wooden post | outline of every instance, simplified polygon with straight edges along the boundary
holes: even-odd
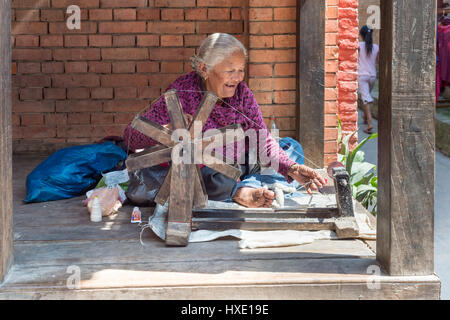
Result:
[[[377,229],[377,260],[390,275],[429,275],[434,273],[434,185],[435,141],[434,123],[435,115],[435,66],[436,0],[381,0],[380,88],[379,110],[378,173],[379,179]]]
[[[297,127],[299,140],[303,148],[305,155],[305,164],[317,168],[322,168],[324,165],[324,128],[325,74],[324,70],[325,62],[325,0],[299,0],[297,3],[297,27],[298,87],[298,100],[297,116],[298,122]]]
[[[12,150],[11,139],[12,135],[11,124],[11,45],[10,37],[11,13],[11,5],[10,0],[0,0],[0,100],[0,283],[3,281],[13,261],[13,229],[12,216],[13,212],[12,203]]]

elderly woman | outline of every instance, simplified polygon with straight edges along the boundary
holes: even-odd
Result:
[[[244,131],[252,129],[257,130],[267,130],[260,109],[251,91],[243,80],[245,71],[247,52],[244,46],[232,35],[221,33],[215,33],[205,39],[198,50],[198,54],[191,58],[194,71],[180,77],[167,88],[177,90],[183,110],[187,119],[191,119],[199,105],[205,91],[211,91],[219,98],[203,128],[203,131],[220,128],[233,124],[241,124]],[[239,183],[207,167],[201,169],[209,199],[214,200],[222,200],[231,199],[236,202],[247,207],[269,207],[276,196],[274,192],[262,187],[262,184],[255,184],[255,174],[259,169],[259,165],[253,166],[246,162],[241,168],[243,174]],[[279,148],[277,143],[268,131],[265,135],[266,142],[264,150],[258,150],[259,153],[275,150],[278,163],[278,172],[289,183],[294,180],[305,186],[308,193],[321,187],[327,182],[311,168],[294,161],[295,155],[290,158],[283,148]],[[124,133],[124,140],[131,150],[146,148],[155,145],[155,141],[135,130],[129,124]],[[169,115],[164,101],[162,97],[142,116],[152,121],[166,126],[169,122]],[[249,146],[247,145],[246,150],[248,155]]]

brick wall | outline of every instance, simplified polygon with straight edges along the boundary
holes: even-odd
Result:
[[[15,152],[51,152],[68,144],[90,143],[109,135],[122,135],[124,128],[136,113],[147,107],[152,100],[159,97],[167,86],[180,75],[190,71],[189,58],[207,35],[214,32],[226,32],[237,36],[249,49],[248,82],[256,97],[266,118],[275,113],[281,136],[295,136],[296,124],[296,0],[290,0],[88,0],[12,0],[12,20],[13,60],[16,73],[13,77],[13,135]],[[347,61],[339,60],[338,50],[344,50],[345,58],[352,49],[347,46],[345,28],[346,10],[353,10],[356,1],[327,0],[326,47],[326,79],[325,130],[327,159],[335,158],[337,130],[336,126],[337,112],[345,110],[345,103],[349,104],[347,92],[354,82],[349,76],[353,72]],[[79,5],[82,10],[81,30],[67,30],[65,9],[72,4]],[[343,22],[338,20],[343,11]],[[347,117],[346,128],[351,125]]]
[[[336,160],[337,156],[338,147],[336,142],[338,133],[338,116],[341,120],[343,133],[346,134],[356,131],[358,118],[357,107],[357,91],[358,85],[357,81],[358,39],[358,0],[327,0],[325,46],[325,62],[325,160],[325,164],[329,163]],[[350,142],[353,147],[356,143],[358,138],[356,134]]]

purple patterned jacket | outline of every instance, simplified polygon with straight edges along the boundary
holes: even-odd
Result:
[[[219,99],[211,113],[203,128],[203,133],[207,130],[220,128],[234,124],[241,124],[244,132],[250,129],[267,131],[265,147],[268,155],[274,147],[279,163],[278,172],[284,176],[288,182],[292,182],[292,178],[288,177],[288,170],[295,162],[291,160],[270,134],[265,124],[257,102],[248,86],[242,81],[237,87],[236,91],[233,97],[223,99],[224,103]],[[202,91],[201,77],[193,71],[180,77],[165,90],[176,89],[184,112],[193,116],[201,101],[203,95]],[[124,131],[124,141],[133,152],[137,149],[148,148],[158,143],[134,129],[129,124]],[[164,125],[169,123],[169,117],[165,102],[164,96],[161,96],[159,100],[146,112],[142,116],[154,122]],[[245,145],[247,153],[249,146]],[[233,157],[236,159],[236,152]]]

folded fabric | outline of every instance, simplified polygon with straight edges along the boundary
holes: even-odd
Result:
[[[127,154],[123,149],[111,142],[106,142],[101,144],[96,144],[77,146],[62,149],[54,153],[35,168],[28,176],[26,181],[27,193],[25,202],[40,202],[64,199],[82,195],[88,190],[94,188],[100,179],[102,174],[117,169],[116,167],[127,158]]]

